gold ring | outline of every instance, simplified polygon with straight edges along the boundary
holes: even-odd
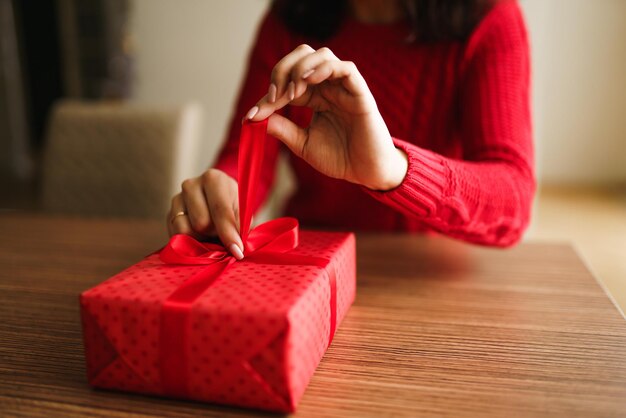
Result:
[[[171,219],[171,223],[173,223],[177,217],[181,216],[185,216],[188,214],[184,211],[178,211]]]

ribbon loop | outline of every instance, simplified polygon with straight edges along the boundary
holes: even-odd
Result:
[[[297,219],[288,217],[284,217],[263,223],[249,232],[247,248],[245,250],[246,254],[259,251],[286,252],[295,249],[299,243],[299,225]]]
[[[285,253],[296,248],[299,242],[299,227],[298,222],[295,218],[283,217],[263,223],[249,232],[248,243],[245,254],[250,255],[259,252]],[[159,257],[165,264],[205,265],[212,264],[232,256],[224,246],[211,243],[202,243],[187,235],[175,234],[159,253]]]
[[[199,242],[188,235],[176,234],[169,241],[163,249],[159,253],[159,257],[164,263],[169,264],[204,265],[210,264],[225,259],[229,254],[223,246],[216,244]]]

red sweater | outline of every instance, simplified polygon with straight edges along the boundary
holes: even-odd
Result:
[[[529,95],[529,50],[527,33],[518,3],[506,0],[493,7],[466,41],[431,44],[409,44],[404,41],[409,31],[407,24],[381,25],[363,24],[349,18],[335,36],[322,44],[291,34],[271,11],[262,21],[226,141],[215,166],[236,178],[238,140],[241,118],[268,90],[271,70],[277,61],[301,43],[308,43],[314,48],[328,46],[339,59],[353,61],[367,82],[396,145],[408,154],[408,171],[401,185],[390,191],[373,191],[361,186],[324,176],[289,152],[289,158],[297,179],[297,190],[288,203],[286,213],[299,219],[304,225],[356,230],[403,231],[435,231],[449,236],[484,245],[507,246],[517,242],[528,224],[535,185]],[[257,208],[266,198],[274,180],[277,157],[283,147],[276,138],[268,137],[268,152],[256,201]],[[312,113],[308,108],[287,107],[283,114],[305,127]]]

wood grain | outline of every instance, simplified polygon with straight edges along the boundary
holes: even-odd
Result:
[[[448,240],[397,235],[359,235],[358,239],[358,293],[356,301],[314,377],[296,414],[304,417],[383,416],[626,416],[626,323],[569,245],[524,244],[508,251],[473,247]],[[77,299],[78,293],[113,274],[162,245],[166,237],[161,224],[152,221],[67,219],[35,215],[1,214],[0,219],[0,416],[50,417],[189,416],[273,416],[234,408],[89,389],[86,383]]]

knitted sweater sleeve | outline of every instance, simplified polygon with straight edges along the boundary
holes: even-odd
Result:
[[[274,13],[270,11],[261,22],[248,60],[247,67],[228,129],[226,139],[220,151],[213,167],[223,171],[237,180],[237,166],[239,139],[242,119],[250,108],[262,97],[266,94],[269,86],[272,68],[289,50],[289,34],[287,30]],[[266,154],[261,171],[258,188],[253,204],[254,212],[258,209],[266,199],[273,183],[280,146],[278,140],[268,135],[266,139]]]
[[[479,244],[506,247],[519,241],[528,224],[535,187],[531,122],[529,104],[529,77],[530,71],[528,39],[522,15],[516,2],[508,2],[494,7],[475,30],[468,41],[460,90],[461,132],[463,144],[463,160],[451,159],[396,138],[393,143],[408,154],[408,171],[403,181],[397,188],[383,192],[367,190],[374,197],[406,215],[417,217],[429,228],[452,237]]]

